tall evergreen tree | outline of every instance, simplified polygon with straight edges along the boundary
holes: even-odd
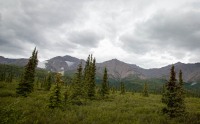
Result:
[[[105,67],[104,72],[103,80],[102,85],[101,94],[104,98],[104,96],[109,94],[109,90],[108,81],[107,69]]]
[[[6,73],[4,72],[2,72],[0,76],[1,76],[0,79],[0,81],[5,81],[6,79]]]
[[[177,88],[178,95],[177,93],[178,97],[178,102],[177,100],[178,104],[177,103],[178,107],[178,109],[177,112],[178,110],[177,114],[180,115],[184,115],[185,113],[185,105],[184,98],[185,92],[183,86],[182,71],[181,69],[179,72],[179,82]]]
[[[85,84],[87,84],[87,83],[89,80],[90,68],[89,70],[90,64],[90,55],[89,55],[86,61],[86,64],[85,65],[83,79]]]
[[[11,72],[9,72],[6,77],[5,81],[8,83],[11,83],[13,79],[13,73]]]
[[[5,64],[4,64],[0,67],[2,67],[0,71],[0,81],[5,81],[6,79],[6,69],[7,71]]]
[[[96,83],[95,82],[96,68],[96,64],[95,66],[96,61],[94,57],[94,60],[91,55],[91,57],[90,72],[89,76],[90,74],[90,76],[88,84],[88,96],[90,99],[94,97],[95,95],[95,89]]]
[[[36,87],[38,90],[39,86],[39,76],[36,81]]]
[[[166,104],[166,107],[163,108],[163,112],[167,114],[168,116],[169,114],[169,117],[173,118],[181,115],[184,109],[183,110],[184,106],[183,103],[184,105],[184,103],[182,99],[182,94],[183,94],[180,90],[182,86],[180,84],[182,84],[182,71],[179,75],[179,85],[177,82],[176,78],[176,74],[174,69],[174,65],[172,65],[170,75],[170,79],[166,84],[166,89],[164,94],[163,95],[162,102]]]
[[[121,90],[120,94],[125,94],[125,89],[124,82],[121,82],[120,85],[120,92]]]
[[[162,94],[164,95],[166,91],[166,86],[167,85],[163,84],[162,89]]]
[[[28,63],[25,67],[24,77],[23,78],[21,82],[20,82],[16,92],[18,95],[25,96],[25,97],[30,93],[33,91],[34,83],[35,74],[35,70],[37,66],[38,62],[37,56],[38,52],[36,49],[37,48],[35,48],[32,53],[32,55],[29,59]]]
[[[55,81],[56,85],[53,90],[49,100],[50,101],[49,105],[50,106],[48,107],[53,109],[54,108],[58,108],[62,106],[61,91],[60,92],[61,88],[61,85],[63,81],[62,82],[61,76],[63,76],[59,73],[57,73],[56,76],[56,83]]]
[[[86,94],[87,97],[91,99],[95,96],[95,89],[96,83],[95,83],[96,67],[96,62],[95,58],[93,59],[92,55],[89,55],[86,62],[84,70],[83,79],[84,86],[83,86],[85,90]]]
[[[44,78],[43,76],[40,87],[43,88],[45,88],[46,82],[47,82],[46,79],[46,75]]]
[[[85,96],[88,96],[88,92],[90,79],[90,62],[91,64],[90,59],[90,55],[89,55],[86,61],[85,68],[84,69],[83,80],[84,86],[83,87],[85,90]]]
[[[144,84],[143,92],[143,96],[148,97],[149,96],[147,83]]]
[[[52,78],[51,73],[49,73],[46,80],[46,85],[45,90],[49,91],[51,87],[52,82]]]
[[[74,104],[82,104],[82,100],[85,96],[85,91],[83,81],[82,68],[82,64],[83,63],[79,64],[79,66],[77,70],[77,74],[76,72],[72,86],[72,92],[71,99],[73,100]]]

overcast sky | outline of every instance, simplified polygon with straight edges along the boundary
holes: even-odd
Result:
[[[200,0],[38,0],[0,0],[0,54],[1,56],[14,58],[29,57],[35,46],[39,49],[39,60],[42,61],[58,56],[70,55],[76,57],[84,59],[91,53],[96,57],[98,63],[115,58],[128,63],[136,64],[141,67],[148,68],[160,67],[180,61],[186,63],[191,63],[200,62]]]

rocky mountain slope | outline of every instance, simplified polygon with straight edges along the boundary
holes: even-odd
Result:
[[[145,78],[144,77],[139,70],[143,68],[140,68],[140,67],[136,65],[130,64],[125,63],[116,59],[111,59],[113,60],[106,61],[102,63],[98,63],[97,66],[97,70],[98,72],[102,72],[103,73],[104,68],[107,67],[108,73],[111,78],[114,78],[118,80],[125,78],[132,75],[137,76],[141,78]]]
[[[175,70],[177,73],[177,79],[178,77],[178,73],[181,69],[183,72],[183,76],[184,80],[188,82],[192,82],[196,81],[200,82],[200,63],[193,63],[195,64],[188,63],[190,64],[186,64],[179,62],[174,64],[175,68]],[[162,78],[167,79],[169,78],[169,74],[171,67],[171,65],[166,66],[161,68],[149,69],[142,69],[141,72],[146,78]]]
[[[85,61],[77,58],[66,55],[67,56],[60,57],[62,56],[58,56],[53,58],[46,61],[45,62],[45,68],[50,71],[54,71],[56,72],[63,71],[76,70],[76,69],[80,63],[80,62],[85,63]]]
[[[120,61],[116,59],[111,60],[96,64],[97,69],[97,73],[101,75],[102,74],[105,67],[107,67],[108,71],[109,77],[118,80],[120,80],[124,78],[133,76],[141,79],[154,78],[161,78],[168,79],[171,66],[171,65],[166,66],[161,68],[145,69],[133,64],[128,64],[124,62]],[[39,62],[38,67],[40,68],[44,68],[50,71],[59,72],[71,71],[75,71],[78,65],[82,62],[84,68],[85,61],[84,60],[73,57],[67,55],[65,56],[58,56],[50,59],[43,62]],[[200,82],[200,63],[189,64],[185,64],[180,62],[174,64],[175,66],[176,72],[179,72],[180,68],[183,72],[183,76],[185,81],[190,82]],[[5,64],[13,64],[23,66],[28,62],[28,59],[11,59],[0,56],[0,63]]]

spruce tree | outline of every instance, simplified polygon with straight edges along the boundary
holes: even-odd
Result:
[[[6,82],[6,69],[7,71],[6,66],[7,65],[3,64],[1,70],[0,69],[1,76],[0,74],[1,78],[0,76],[0,81],[4,82],[5,80]]]
[[[91,64],[90,59],[90,55],[89,55],[86,62],[84,70],[83,79],[84,86],[83,87],[85,91],[85,96],[89,97],[88,96],[88,92],[90,80],[90,73],[91,67],[90,69]]]
[[[67,87],[67,89],[64,93],[64,103],[66,104],[68,102],[70,94],[70,87]]]
[[[101,94],[104,98],[104,96],[109,94],[109,90],[108,81],[107,70],[105,67],[104,72],[103,80],[102,85]]]
[[[38,90],[39,86],[39,76],[36,81],[36,87]]]
[[[12,83],[14,78],[14,74],[11,72],[9,76],[9,82]]]
[[[51,87],[52,82],[52,78],[51,73],[49,73],[46,81],[46,85],[45,90],[49,91]]]
[[[86,62],[84,70],[83,79],[84,86],[83,86],[85,90],[86,94],[86,96],[90,99],[92,99],[95,95],[95,89],[96,83],[95,83],[96,67],[96,62],[95,58],[93,59],[92,55],[89,55]]]
[[[79,64],[79,66],[77,70],[77,73],[75,75],[72,86],[72,93],[71,98],[74,104],[82,104],[82,100],[85,96],[85,91],[83,86],[83,82],[82,78],[83,80],[82,71],[82,64],[83,63]]]
[[[2,82],[6,80],[6,74],[7,73],[3,72],[2,71],[0,81],[2,81]]]
[[[95,89],[96,83],[95,82],[96,68],[96,64],[95,66],[96,61],[94,57],[94,60],[91,55],[91,57],[90,72],[90,76],[89,80],[88,84],[89,82],[88,89],[88,96],[90,99],[94,98],[95,94]]]
[[[163,104],[164,102],[167,106],[163,108],[163,112],[167,114],[171,117],[175,117],[176,115],[176,105],[177,93],[176,88],[177,90],[176,85],[176,74],[174,69],[174,65],[172,65],[170,76],[170,80],[167,82],[166,87],[166,91],[164,95],[163,93],[163,99],[162,97]]]
[[[29,59],[28,63],[25,67],[24,77],[23,78],[21,82],[20,82],[16,92],[18,95],[25,96],[25,97],[30,93],[33,91],[34,83],[35,74],[35,70],[37,66],[38,62],[37,56],[38,52],[36,49],[36,47],[32,53],[32,55]]]
[[[184,107],[183,92],[179,89],[182,89],[182,71],[179,75],[179,83],[177,82],[176,75],[174,68],[174,65],[172,65],[170,75],[170,80],[166,83],[166,87],[165,92],[163,95],[162,102],[166,104],[166,107],[163,108],[163,113],[167,114],[168,115],[172,118],[182,115],[182,114],[184,111]]]
[[[180,69],[179,74],[179,82],[177,88],[178,95],[177,93],[178,97],[178,100],[177,103],[178,101],[177,105],[178,105],[177,115],[184,115],[185,113],[185,107],[184,96],[185,94],[183,86],[182,72]]]
[[[6,75],[5,82],[10,83],[13,81],[13,76],[12,72],[10,72]]]
[[[46,76],[44,77],[43,78],[41,82],[41,88],[45,88],[46,82]]]
[[[121,90],[120,94],[125,94],[125,89],[124,82],[121,82],[120,85],[120,92]]]
[[[88,84],[89,78],[90,74],[89,76],[90,72],[90,67],[89,69],[90,65],[90,55],[89,55],[86,61],[85,68],[84,69],[84,73],[83,77],[84,83],[86,86]]]
[[[143,92],[143,96],[148,97],[149,96],[148,91],[148,87],[146,82],[144,85]]]
[[[52,109],[56,108],[60,108],[62,105],[61,93],[60,89],[61,91],[61,86],[62,82],[61,75],[62,74],[58,73],[56,75],[56,83],[55,81],[56,85],[53,90],[49,100],[50,101],[49,106],[49,108],[53,108]]]
[[[166,88],[165,83],[162,87],[162,94],[165,94]]]

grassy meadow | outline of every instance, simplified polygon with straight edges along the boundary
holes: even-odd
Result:
[[[156,95],[152,94],[148,97],[143,97],[140,93],[136,93],[126,92],[123,96],[118,92],[112,93],[106,98],[102,99],[99,95],[93,100],[87,100],[84,105],[79,106],[77,105],[73,105],[68,102],[63,102],[62,108],[50,109],[48,106],[49,102],[49,98],[51,91],[43,91],[45,90],[35,88],[35,91],[25,98],[23,97],[17,97],[15,92],[16,92],[17,83],[8,83],[0,82],[0,123],[3,124],[111,124],[109,123],[116,124],[180,124],[200,124],[200,98],[187,97],[186,100],[187,114],[183,117],[171,119],[165,115],[162,114],[162,107],[164,106],[161,102],[161,95]],[[63,85],[62,90],[63,93],[68,89]]]

